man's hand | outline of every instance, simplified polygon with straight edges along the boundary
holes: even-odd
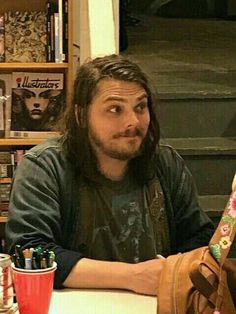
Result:
[[[133,265],[133,269],[132,276],[130,279],[130,290],[140,294],[151,295],[156,295],[157,293],[157,289],[160,276],[165,260],[166,259],[152,259],[154,260],[150,260],[136,264]]]
[[[156,295],[159,277],[162,270],[165,259],[155,259],[142,262],[136,264],[119,262],[100,261],[91,259],[83,258],[76,264],[69,275],[64,282],[64,287],[73,288],[118,289],[130,290],[136,293],[148,295]]]

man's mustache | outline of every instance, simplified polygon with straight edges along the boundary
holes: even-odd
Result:
[[[114,138],[125,137],[134,137],[136,136],[143,137],[143,133],[142,130],[141,130],[138,128],[134,128],[132,129],[126,129],[125,131],[121,132],[118,133],[113,136]]]

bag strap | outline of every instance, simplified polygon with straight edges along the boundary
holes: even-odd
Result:
[[[210,251],[214,258],[218,261],[220,265],[223,265],[234,239],[236,232],[236,172],[232,184],[232,192],[227,203],[220,221],[210,241],[209,246]]]

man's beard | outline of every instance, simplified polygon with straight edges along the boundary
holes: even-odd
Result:
[[[96,151],[97,149],[101,151],[104,155],[108,156],[111,158],[116,159],[121,161],[125,161],[130,160],[141,154],[144,148],[145,138],[142,131],[140,129],[136,128],[137,129],[131,130],[127,129],[126,131],[118,133],[113,136],[113,139],[117,139],[120,137],[128,137],[139,136],[143,140],[138,148],[133,150],[131,148],[130,150],[126,149],[119,148],[119,146],[114,143],[106,145],[106,143],[99,138],[90,128],[89,133],[89,138],[92,146],[95,150]],[[131,143],[130,146],[132,145]]]

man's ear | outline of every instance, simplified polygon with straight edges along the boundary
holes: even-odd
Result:
[[[85,109],[80,106],[77,104],[75,104],[75,109],[74,107],[75,113],[76,122],[78,126],[78,127],[83,128],[86,126],[86,120],[85,113]]]

